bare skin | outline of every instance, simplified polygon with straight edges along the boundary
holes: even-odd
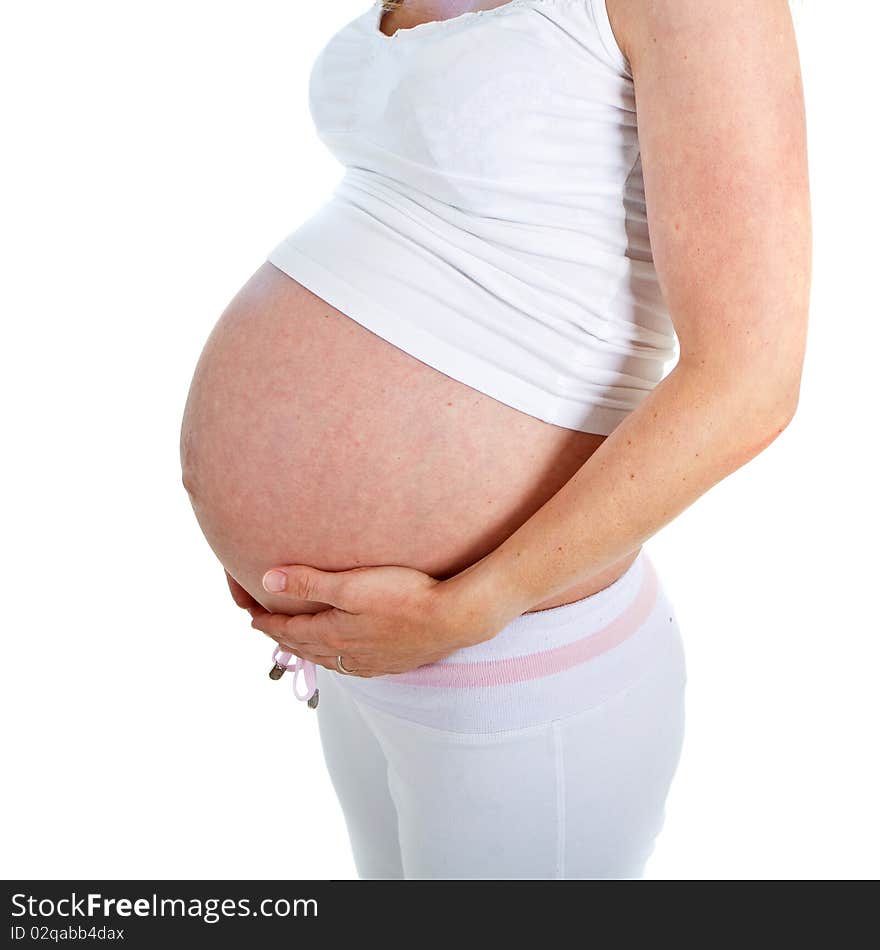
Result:
[[[304,365],[299,389],[275,365],[290,346],[272,347],[250,371],[253,390],[230,394],[227,385],[243,378],[232,362],[242,356],[234,345],[197,372],[184,429],[184,476],[207,535],[227,567],[238,550],[246,589],[232,588],[243,607],[251,595],[286,617],[257,611],[254,625],[309,659],[331,666],[335,654],[371,674],[413,667],[438,656],[438,646],[479,641],[522,612],[566,602],[607,586],[629,566],[643,543],[710,488],[766,448],[788,424],[797,406],[809,307],[811,240],[804,111],[796,45],[786,0],[607,0],[609,20],[633,70],[654,262],[682,345],[678,365],[607,439],[556,429],[451,383],[406,363],[395,366],[384,343],[378,361],[357,375],[345,346],[326,349],[326,365]],[[367,556],[356,565],[403,564],[403,568],[368,567],[346,574],[300,554],[260,561],[266,568],[289,566],[285,590],[269,598],[245,557],[252,531],[290,531],[284,494],[244,457],[249,450],[268,463],[289,461],[289,450],[278,445],[287,430],[274,427],[279,411],[300,423],[299,474],[319,479],[346,471],[325,456],[362,464],[362,480],[345,495],[354,512],[375,517],[364,533],[375,554],[408,546],[422,562]],[[381,446],[358,442],[368,416],[360,417],[364,389],[388,387],[389,400],[407,382],[413,394],[403,430],[411,451],[400,457],[401,427],[390,427]],[[373,490],[391,460],[411,477],[403,501]],[[343,370],[346,399],[314,403],[313,380],[325,370],[323,395]],[[423,3],[419,22],[459,15],[461,6]],[[321,544],[314,511],[303,513],[306,542]],[[335,608],[301,616],[305,596]],[[324,492],[305,495],[330,522]],[[443,421],[460,396],[465,407],[455,425]],[[250,411],[259,401],[274,407],[268,421]],[[487,523],[485,513],[500,491],[505,503]],[[297,344],[322,337],[311,320]],[[542,503],[543,491],[567,470],[561,485]],[[318,418],[330,429],[309,429],[302,421]],[[237,330],[241,349],[255,324]],[[246,519],[250,509],[268,520],[261,526]],[[359,398],[351,423],[342,406]],[[281,402],[266,395],[276,379]],[[388,403],[378,400],[372,411],[387,414]],[[437,464],[451,491],[438,487]],[[332,454],[320,434],[332,432]],[[411,496],[415,473],[425,481]]]
[[[236,599],[288,613],[317,611],[327,604],[273,597],[259,584],[262,573],[274,564],[299,562],[334,571],[375,564],[408,565],[442,580],[463,570],[494,549],[561,487],[604,441],[605,436],[557,427],[517,411],[450,378],[383,341],[267,262],[247,282],[217,322],[198,363],[185,409],[181,437],[182,475],[202,530],[225,569]],[[383,16],[382,29],[388,33],[473,10],[500,7],[506,2],[458,2],[413,2]],[[581,599],[613,583],[635,559],[638,549],[554,596],[540,599],[529,610],[545,609]]]
[[[506,5],[509,0],[486,0],[482,3],[476,3],[471,0],[408,0],[404,5],[384,13],[381,19],[381,31],[391,37],[396,31],[409,29],[429,21],[447,20],[467,12],[493,9]]]
[[[218,321],[198,362],[184,414],[181,445],[185,484],[205,537],[230,575],[263,606],[291,613],[321,609],[325,603],[280,601],[261,588],[261,575],[276,563],[303,563],[334,572],[376,563],[413,567],[440,579],[457,574],[495,548],[562,486],[602,442],[604,437],[550,425],[509,407],[442,374],[370,332],[267,262],[243,287]],[[632,561],[634,554],[529,609],[542,609],[582,598],[611,583]]]

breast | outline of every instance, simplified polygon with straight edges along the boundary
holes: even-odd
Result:
[[[181,452],[184,481],[204,535],[226,569],[271,610],[274,606],[259,584],[263,572],[275,563],[306,563],[329,571],[374,564],[411,565],[441,579],[461,571],[496,547],[563,485],[602,442],[604,437],[551,425],[511,408],[435,370],[369,331],[266,262],[234,298],[212,331],[196,367],[182,421]]]

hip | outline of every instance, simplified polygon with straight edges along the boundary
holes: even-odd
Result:
[[[455,652],[439,661],[406,673],[366,678],[348,677],[320,668],[319,678],[331,677],[360,704],[413,723],[448,732],[482,734],[525,729],[572,717],[602,705],[650,678],[660,678],[682,691],[686,681],[686,667],[683,643],[675,612],[656,569],[643,548],[628,567],[612,584],[577,601],[520,615],[490,640]]]

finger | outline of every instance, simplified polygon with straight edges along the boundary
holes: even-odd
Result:
[[[312,663],[323,667],[329,670],[336,670],[336,660],[335,656],[330,656],[314,654],[307,651],[301,651],[296,649],[292,646],[281,644],[282,649]]]
[[[290,639],[288,635],[281,633],[268,633],[261,631],[268,638],[274,641],[283,650],[308,659],[315,655],[324,657],[331,656],[327,647],[320,643],[304,641],[295,641]],[[331,655],[335,657],[336,654]]]
[[[337,655],[330,656],[301,649],[297,645],[280,643],[281,649],[332,671],[339,673],[337,662]],[[354,666],[349,673],[340,675],[362,676],[367,677],[377,675],[374,671],[370,671],[362,666]],[[349,668],[349,663],[355,663],[359,662],[350,656],[343,660],[347,669]]]
[[[264,634],[271,639],[284,651],[288,652],[306,659],[312,659],[315,657],[319,657],[323,659],[329,658],[335,660],[336,653],[332,654],[328,653],[327,648],[321,644],[316,643],[298,642],[285,639],[284,635],[280,635]]]
[[[327,604],[340,609],[352,612],[355,605],[352,603],[350,577],[351,572],[346,571],[334,572],[322,571],[306,565],[290,565],[268,570],[261,580],[265,590],[273,595]]]
[[[260,606],[256,600],[250,595],[248,591],[244,588],[230,575],[228,571],[224,571],[230,592],[236,605],[243,609],[250,609]]]
[[[380,674],[367,668],[356,667],[348,673],[343,675],[351,676],[361,678],[369,678]],[[347,669],[349,668],[349,662],[354,662],[351,660],[344,660],[343,661]],[[334,660],[333,669],[338,670],[335,663],[335,657]]]
[[[340,626],[346,613],[335,608],[329,608],[314,614],[305,613],[290,615],[265,611],[255,611],[250,625],[280,642],[309,645],[315,652],[326,655],[337,655],[339,644]]]
[[[278,614],[267,610],[260,605],[258,607],[250,610],[252,628],[259,631],[279,643],[286,638],[291,645],[295,642],[288,632],[289,626],[285,621],[296,615]],[[328,652],[325,645],[321,643],[304,639],[293,648],[293,653],[300,648],[313,650],[313,652]],[[282,620],[272,619],[268,618],[282,618]]]
[[[332,671],[340,672],[337,663],[337,655],[330,656],[322,653],[303,648],[299,645],[279,642],[281,649],[296,656]],[[343,658],[344,666],[351,671],[343,675],[367,677],[378,675],[375,671],[367,669],[363,662],[349,655],[347,659]]]

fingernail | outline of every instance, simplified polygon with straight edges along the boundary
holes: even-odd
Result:
[[[281,592],[285,590],[287,578],[285,573],[275,570],[271,570],[264,575],[262,582],[265,589],[270,592]]]

